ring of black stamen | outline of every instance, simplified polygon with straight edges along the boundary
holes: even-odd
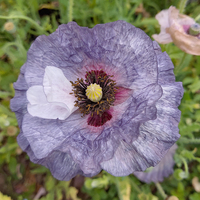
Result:
[[[103,116],[108,116],[104,114],[111,108],[109,107],[114,105],[115,98],[115,94],[118,88],[116,86],[116,82],[110,78],[114,77],[109,75],[108,75],[102,70],[93,70],[89,72],[86,72],[85,79],[84,81],[83,78],[79,79],[79,78],[74,82],[70,81],[73,87],[73,91],[72,89],[74,96],[78,99],[75,102],[75,106],[79,108],[79,110],[83,115],[84,116],[90,114],[91,117],[96,116],[94,117],[98,116],[100,118]],[[102,99],[98,102],[93,102],[89,99],[87,98],[86,93],[87,86],[94,83],[99,84],[102,89],[102,94],[103,92]],[[104,124],[107,121],[111,119],[110,115],[107,120],[99,120],[102,121],[99,125],[95,125],[93,126],[100,126]]]

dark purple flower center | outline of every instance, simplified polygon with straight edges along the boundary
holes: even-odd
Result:
[[[112,116],[109,111],[110,107],[114,105],[115,98],[115,94],[118,88],[116,86],[116,82],[110,78],[114,77],[109,75],[108,75],[102,70],[91,70],[93,71],[86,72],[85,79],[84,81],[83,78],[79,79],[79,77],[74,83],[70,81],[73,87],[73,91],[72,89],[74,95],[77,99],[75,102],[75,106],[80,108],[79,109],[79,110],[83,115],[84,116],[89,114],[90,115],[88,119],[88,125],[94,126],[97,127],[101,126],[111,119],[113,117]],[[96,102],[91,101],[86,95],[86,91],[87,87],[94,83],[98,84],[102,89],[102,93],[103,93],[102,97],[100,101]]]

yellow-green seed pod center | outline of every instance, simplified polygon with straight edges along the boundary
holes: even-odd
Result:
[[[197,36],[200,32],[200,24],[196,23],[194,24],[192,24],[189,29],[189,34],[195,36]]]
[[[102,89],[99,84],[93,83],[95,84],[89,84],[91,85],[87,86],[86,93],[87,98],[94,102],[99,102],[101,100],[103,93],[102,94]]]

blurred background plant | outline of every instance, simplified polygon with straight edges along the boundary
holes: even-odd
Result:
[[[198,179],[200,172],[200,141],[200,57],[187,54],[183,52],[172,43],[165,45],[161,45],[162,50],[167,52],[175,65],[174,71],[176,76],[176,81],[182,81],[185,91],[180,108],[182,112],[181,121],[179,126],[181,137],[177,143],[178,148],[174,157],[175,161],[174,174],[164,180],[164,182],[156,184],[144,184],[132,175],[125,177],[114,177],[104,171],[94,178],[85,178],[78,176],[68,182],[58,181],[53,178],[47,168],[31,163],[27,155],[19,147],[15,138],[19,132],[16,119],[15,114],[10,111],[9,104],[10,99],[14,96],[13,84],[17,79],[21,67],[26,60],[26,54],[33,40],[39,35],[43,34],[47,35],[55,31],[59,24],[75,21],[81,26],[92,27],[100,23],[105,23],[118,20],[124,20],[142,29],[150,36],[155,33],[159,33],[159,25],[154,16],[163,9],[167,9],[172,5],[176,6],[183,13],[195,18],[199,19],[200,7],[200,0],[156,0],[152,1],[146,0],[61,0],[54,1],[50,0],[0,0],[0,100],[0,200],[21,200],[25,199],[60,200],[85,200],[89,199],[96,200],[157,200],[165,198],[171,200],[200,200],[200,184]]]

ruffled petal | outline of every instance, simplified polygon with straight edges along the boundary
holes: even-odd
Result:
[[[176,30],[175,26],[172,26],[166,30],[168,31],[166,32],[170,33],[171,37],[172,37],[173,41],[175,44],[177,46],[183,51],[189,54],[194,55],[200,55],[200,39],[197,37],[183,33],[183,31]]]
[[[143,124],[140,128],[140,132],[138,137],[131,145],[124,141],[121,141],[121,144],[116,151],[112,159],[101,163],[101,167],[108,172],[115,176],[126,176],[130,174],[135,171],[143,171],[150,166],[156,166],[160,160],[166,153],[167,151],[174,143],[179,137],[179,135],[170,135],[166,132],[160,129],[154,130],[154,128],[157,124],[152,122],[156,120],[147,121],[153,123],[149,128],[150,124],[146,125]],[[160,121],[162,118],[160,115]],[[163,121],[166,123],[164,119]]]
[[[39,159],[44,158],[63,142],[66,138],[64,133],[62,132],[57,124],[56,120],[41,119],[37,117],[33,117],[29,114],[26,114],[24,117],[22,126],[22,130],[30,145],[32,150],[33,150],[35,156]]]
[[[167,9],[165,10],[163,10],[156,15],[155,17],[158,21],[160,26],[161,26],[161,29],[164,30],[170,26],[169,17],[169,10]]]
[[[130,121],[140,121],[139,131],[133,129],[134,135],[137,135],[136,139],[130,144],[128,141],[123,141],[118,148],[112,159],[101,163],[101,167],[113,175],[118,176],[124,176],[129,174],[134,171],[143,171],[150,166],[155,166],[166,153],[167,151],[174,143],[180,137],[179,133],[178,124],[180,120],[180,112],[177,107],[180,105],[180,102],[183,95],[183,88],[181,83],[175,83],[175,80],[173,72],[173,64],[169,59],[166,53],[162,53],[159,46],[154,41],[154,47],[156,51],[158,63],[158,82],[162,89],[162,95],[160,99],[158,98],[153,101],[153,98],[151,102],[156,102],[155,107],[149,108],[148,112],[150,117],[149,120],[145,119],[148,115],[148,114],[141,115],[143,112],[135,118],[131,119],[127,125],[127,126],[132,127]],[[151,99],[150,97],[157,97],[152,93],[145,93],[140,97],[145,97],[149,95],[147,99]],[[130,112],[133,112],[132,106],[129,110],[130,116],[135,116]],[[146,102],[141,100],[138,102]],[[132,105],[134,105],[134,101],[132,101]],[[127,118],[124,114],[124,118],[127,119]],[[152,92],[155,90],[151,90]]]
[[[158,82],[161,86],[163,91],[164,91],[161,99],[159,99],[158,103],[163,105],[163,107],[168,106],[172,107],[176,109],[178,113],[180,112],[177,107],[179,106],[184,92],[184,90],[181,82],[175,82],[175,77],[173,71],[174,67],[172,62],[166,52],[164,52],[162,53],[160,48],[158,44],[154,41],[154,48],[156,51],[158,63],[158,74],[159,74],[158,78]]]
[[[166,32],[166,28],[170,27],[169,14],[169,10],[164,10],[162,11],[155,16],[155,17],[158,21],[160,26],[160,32],[161,33],[152,35],[153,38],[158,42],[162,44],[166,44],[171,42],[173,41],[169,33]]]
[[[177,10],[174,6],[170,6],[170,8],[168,10],[169,16],[168,14],[169,28],[172,25],[176,25],[176,28],[179,29],[183,30],[182,27],[183,29],[183,25],[187,25],[189,26],[195,23],[195,20],[192,18],[186,15],[180,14],[178,8]],[[168,28],[167,26],[166,28]]]
[[[21,68],[20,72],[21,72],[18,78],[17,82],[14,83],[15,95],[13,99],[11,99],[10,103],[10,107],[13,112],[15,112],[18,122],[18,124],[21,130],[22,121],[23,119],[23,115],[27,113],[27,107],[28,101],[26,96],[26,92],[28,88],[28,86],[25,80],[24,76],[26,65],[25,63]]]
[[[99,163],[103,160],[107,160],[111,158],[115,151],[118,146],[117,135],[114,135],[108,130],[98,133],[98,127],[96,134],[94,129],[89,130],[85,128],[81,128],[85,124],[83,119],[76,112],[65,122],[59,122],[59,126],[61,130],[66,132],[67,129],[69,129],[69,135],[66,139],[59,147],[60,151],[65,151],[69,150],[74,159],[76,163],[78,163],[81,169],[86,176],[91,176],[100,172],[101,170]]]
[[[68,153],[66,152],[54,151],[44,160],[48,160],[44,163],[47,168],[49,168],[53,176],[59,180],[63,180],[68,181],[78,174],[82,174],[81,170],[80,170],[79,166],[73,159],[69,152]]]
[[[134,171],[142,171],[146,169],[147,161],[138,153],[137,148],[136,148],[122,140],[121,142],[120,140],[120,145],[117,149],[112,159],[105,161],[101,163],[101,167],[106,171],[111,174],[115,176],[126,176],[130,174]]]
[[[147,183],[154,182],[162,182],[164,179],[164,177],[168,177],[169,175],[173,173],[173,168],[174,164],[173,155],[174,155],[177,148],[177,146],[175,143],[169,150],[164,157],[160,162],[159,164],[152,168],[148,170],[146,171],[148,172],[134,172],[134,175],[140,180]]]
[[[17,82],[14,83],[15,95],[16,96],[12,99],[11,100],[11,104],[10,106],[12,111],[16,112],[17,111],[22,110],[27,107],[26,106],[27,102],[28,102],[26,98],[26,91],[28,88],[28,86],[26,82],[24,77],[24,73],[26,65],[25,63],[21,68],[21,73],[19,75]]]
[[[167,44],[171,42],[173,42],[173,41],[170,34],[165,31],[164,31],[159,34],[154,34],[153,33],[152,38],[158,42],[158,43],[163,44]]]
[[[27,152],[32,162],[37,163],[35,164],[40,164],[50,169],[50,170],[52,174],[56,179],[61,180],[68,181],[74,177],[78,174],[83,174],[78,165],[73,160],[69,152],[65,152],[65,153],[59,151],[55,151],[48,155],[48,156],[41,159],[37,158],[32,150],[30,145],[28,141],[24,135],[22,131],[21,131],[17,138],[18,143],[22,149],[22,150]]]

